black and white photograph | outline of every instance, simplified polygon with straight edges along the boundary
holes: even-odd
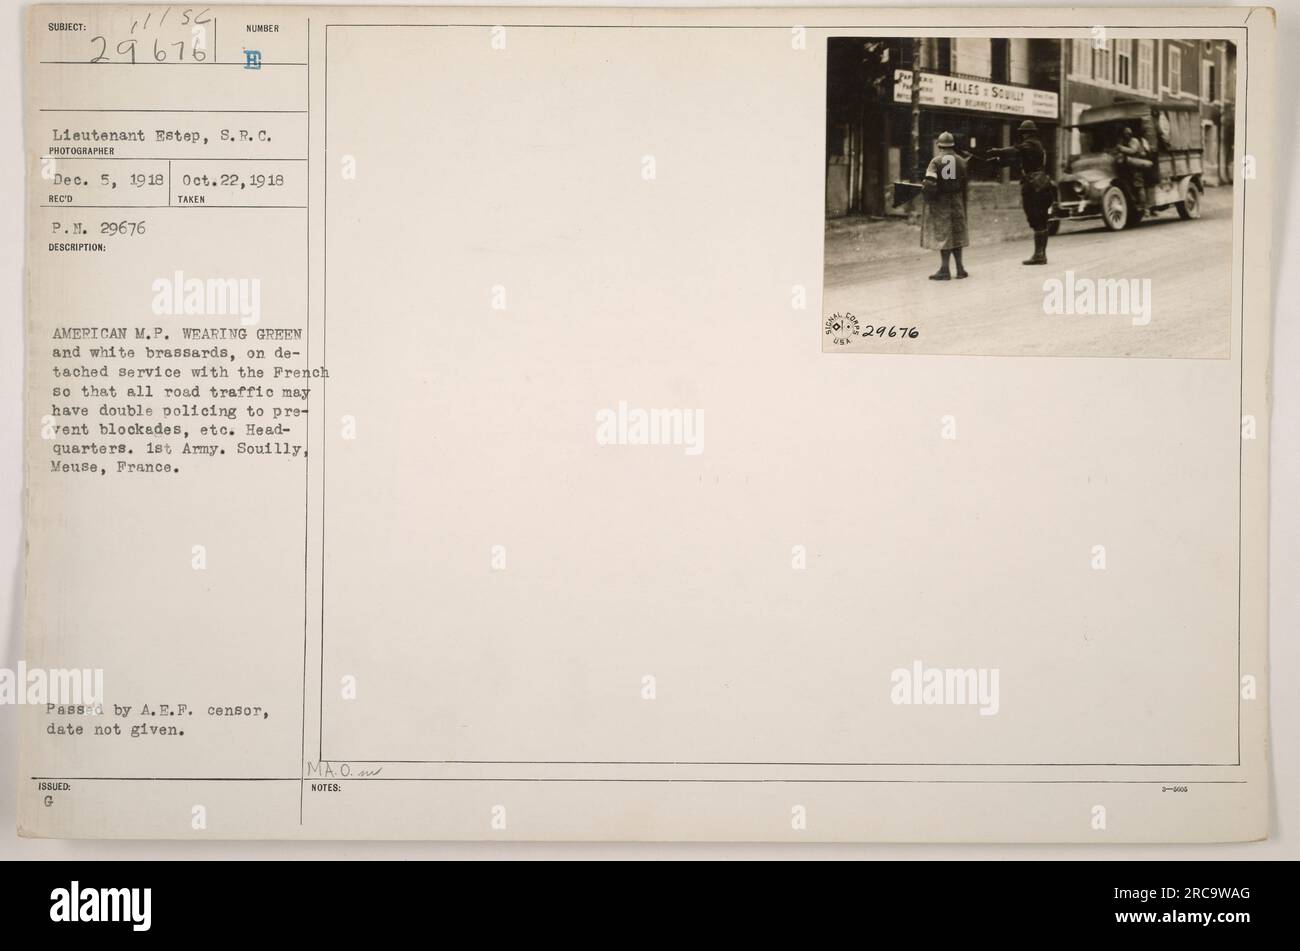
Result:
[[[1231,350],[1234,210],[1238,179],[1253,175],[1252,163],[1235,154],[1237,79],[1236,46],[1231,40],[1146,38],[1096,27],[1087,38],[983,37],[830,37],[827,52],[823,351],[835,352],[1228,358]]]

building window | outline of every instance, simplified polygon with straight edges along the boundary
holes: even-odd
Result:
[[[1131,66],[1132,62],[1132,40],[1128,39],[1115,40],[1115,84],[1123,86],[1132,86]]]
[[[1093,56],[1093,78],[1097,81],[1103,83],[1110,83],[1113,79],[1112,68],[1113,64],[1112,55],[1113,42],[1104,45],[1100,48],[1094,48],[1092,52]]]
[[[991,80],[1000,83],[1007,83],[1010,78],[1010,62],[1009,41],[1005,39],[992,39],[991,44]]]
[[[1217,77],[1216,65],[1212,62],[1207,60],[1203,62],[1203,75],[1202,79],[1203,93],[1207,102],[1218,102]]]
[[[1029,41],[1024,38],[1014,38],[1009,41],[1009,74],[1010,82],[1022,85],[1028,85],[1030,81],[1030,66]]]
[[[1082,114],[1088,107],[1086,103],[1071,103],[1071,125],[1069,146],[1071,156],[1078,156],[1082,150],[1082,136],[1078,124]]]
[[[1175,96],[1181,95],[1182,89],[1182,66],[1181,62],[1182,52],[1179,47],[1172,45],[1169,48],[1168,75],[1168,88],[1170,93]]]
[[[985,79],[992,79],[991,39],[959,38],[954,43],[953,72]]]
[[[1137,60],[1136,89],[1142,92],[1155,94],[1154,69],[1154,40],[1138,40],[1137,45]]]
[[[1075,76],[1081,78],[1091,78],[1091,41],[1086,39],[1074,39],[1072,43],[1071,60],[1071,73]]]

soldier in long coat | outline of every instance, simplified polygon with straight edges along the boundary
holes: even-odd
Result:
[[[923,181],[923,198],[921,240],[922,247],[940,252],[941,264],[939,270],[930,276],[930,280],[949,280],[952,276],[949,270],[950,257],[956,261],[956,278],[963,279],[969,276],[962,263],[962,249],[969,244],[967,223],[968,177],[966,160],[956,154],[954,136],[945,130],[937,139],[938,154],[928,164]]]

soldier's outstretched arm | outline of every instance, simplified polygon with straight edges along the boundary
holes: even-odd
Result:
[[[1019,150],[1014,146],[1002,148],[989,148],[983,153],[984,159],[988,162],[1003,165],[1009,164],[1019,159]]]

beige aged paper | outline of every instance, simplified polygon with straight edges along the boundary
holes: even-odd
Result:
[[[47,674],[50,697],[25,709],[19,831],[49,837],[1183,842],[1257,839],[1268,835],[1266,552],[1274,17],[1269,10],[629,10],[78,5],[31,8],[27,67],[28,249],[26,667]],[[1120,232],[1072,220],[1050,241],[1047,265],[1025,267],[1018,168],[973,182],[966,284],[927,281],[939,253],[921,248],[916,216],[871,206],[893,182],[912,183],[911,119],[927,149],[943,130],[1006,146],[1035,94],[1060,181],[1087,86],[1120,100],[1143,76],[1150,102],[1186,103],[1205,212],[1184,221],[1174,208]],[[962,102],[872,99],[888,141],[836,120],[828,50],[882,40],[888,83],[926,43]],[[1149,279],[1153,315],[1045,312],[1045,281]],[[829,320],[851,309],[860,327],[848,355],[826,352]],[[85,671],[102,696],[52,698],[59,671]]]

